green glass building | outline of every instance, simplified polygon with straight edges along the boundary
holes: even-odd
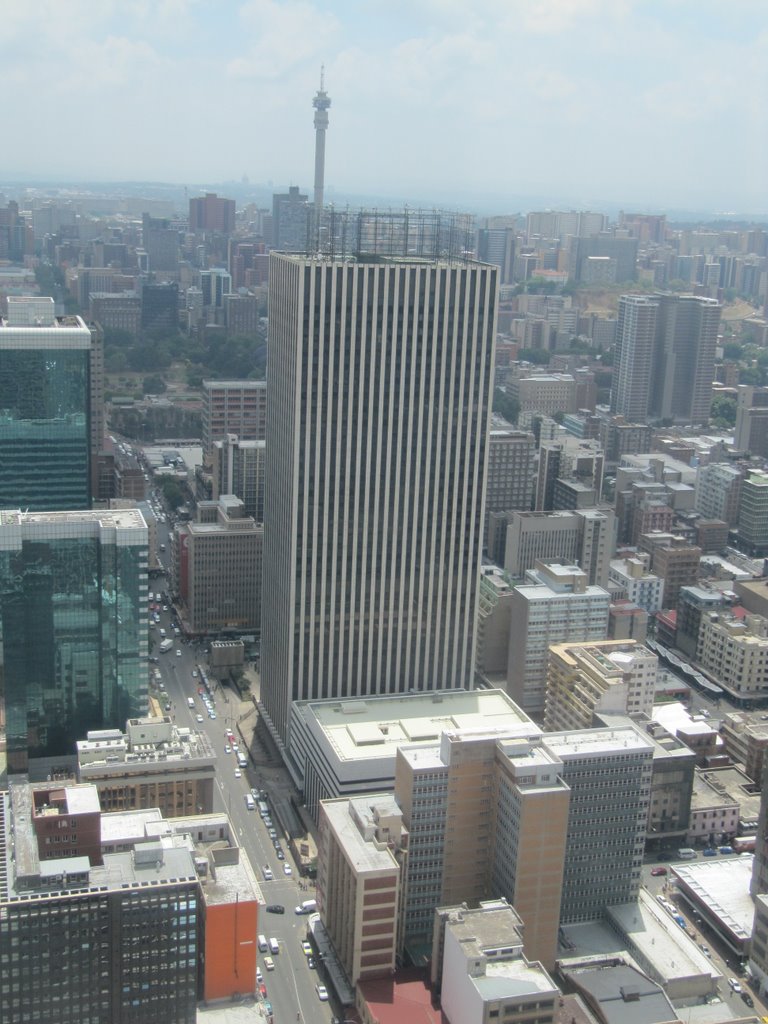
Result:
[[[56,317],[53,299],[46,297],[8,297],[8,317],[0,319],[0,508],[19,508],[38,511],[90,508],[91,332],[82,319],[76,316]]]
[[[0,694],[4,703],[9,773],[26,772],[29,758],[74,753],[75,741],[94,729],[124,727],[127,718],[146,714],[148,686],[147,559],[148,529],[139,510],[52,512],[0,511]]]

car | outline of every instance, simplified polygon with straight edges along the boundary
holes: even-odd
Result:
[[[278,860],[283,861],[285,860],[285,855],[282,849],[277,849],[276,852],[276,856]]]
[[[240,769],[236,768],[234,772],[234,777],[236,778],[240,778],[242,777],[242,773]]]
[[[191,675],[192,673],[192,678],[196,678],[198,677],[198,673],[196,669],[193,669]]]
[[[260,799],[260,795],[258,789],[254,787],[252,787],[250,791],[253,798],[256,800]]]
[[[328,1001],[329,998],[327,990],[325,986],[321,984],[317,984],[315,987],[319,1000],[324,1002]]]
[[[263,869],[263,873],[265,880],[273,880],[273,874],[271,869],[269,865],[265,865]]]
[[[276,837],[272,841],[273,847],[276,849],[274,850],[278,850],[282,849],[280,842]]]
[[[196,714],[196,719],[197,723],[202,724],[204,721],[203,716],[200,714]]]
[[[270,913],[277,914],[285,914],[285,908],[283,905],[275,904],[271,904],[266,906],[266,911]]]
[[[198,694],[202,696],[205,694],[205,690],[203,686],[198,686],[197,690]],[[227,735],[229,738],[231,734],[229,730],[227,730]]]
[[[286,863],[283,866],[284,875],[288,877],[292,877],[292,869],[290,865]]]
[[[733,847],[729,845],[725,845],[718,848],[720,853],[721,854],[726,855],[730,855],[736,853]]]
[[[741,991],[741,998],[745,1003],[748,1007],[753,1008],[754,1006],[754,1002],[750,994],[745,991]]]
[[[209,719],[213,720],[217,720],[217,715],[215,711],[211,710],[210,709],[208,713],[209,715]]]
[[[168,606],[167,605],[163,605],[162,607],[162,611],[165,612],[169,611],[168,610]]]
[[[313,970],[316,969],[316,965],[315,961],[314,956],[307,956],[307,964],[308,968]]]
[[[706,944],[702,943],[701,942],[700,947],[701,951],[708,957],[711,957],[711,952],[709,948]]]
[[[652,868],[650,874],[655,877],[662,876],[666,876],[668,872],[666,867],[658,866]]]
[[[268,829],[272,827],[273,827],[273,822],[270,816],[266,815],[263,819],[263,821],[265,825]]]
[[[262,983],[263,979],[263,975],[260,969],[258,968],[257,967],[256,974],[256,979],[258,984]]]
[[[703,857],[713,857],[717,855],[717,849],[712,847],[708,847],[703,850]]]
[[[269,835],[272,840],[276,840],[277,838],[277,832],[273,827],[267,830]]]
[[[728,983],[732,991],[737,994],[742,994],[742,987],[739,981],[733,977],[728,978]]]
[[[262,997],[266,999],[267,995],[267,989],[266,987],[262,982],[259,986],[259,991]]]
[[[310,944],[306,939],[301,942],[302,950],[306,956],[311,956],[313,952],[312,948]]]
[[[176,655],[177,657],[181,657],[182,653],[180,649],[177,649],[176,651]]]
[[[264,956],[264,965],[267,971],[271,971],[274,970],[274,960],[269,956]]]
[[[238,752],[239,750],[239,745],[238,743],[234,741],[234,738],[232,734],[230,734],[230,738],[232,743],[232,748],[234,752]]]
[[[164,706],[165,711],[168,712],[172,710],[172,705],[170,702],[166,702]]]
[[[273,1010],[271,1002],[269,1000],[265,1000],[264,1004],[264,1010],[267,1015],[268,1019],[272,1019]]]
[[[156,656],[150,656],[148,660],[150,661],[148,662],[155,664],[159,664],[160,659]]]
[[[230,754],[231,752],[231,748],[229,744],[225,744],[224,749],[224,753],[226,754]]]

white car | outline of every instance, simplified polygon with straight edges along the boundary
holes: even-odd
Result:
[[[263,869],[264,880],[273,880],[273,874],[271,868],[266,864]]]
[[[316,984],[316,990],[319,1000],[324,1002],[329,1000],[328,994],[327,990],[325,986],[321,984]]]
[[[197,714],[196,717],[196,721],[201,724],[204,722],[203,716],[201,714]]]
[[[264,965],[267,971],[271,971],[274,970],[274,960],[269,956],[264,956]]]
[[[290,877],[292,876],[292,870],[290,865],[286,863],[283,865],[283,869],[285,876]]]
[[[177,657],[181,657],[182,653],[180,649],[177,649],[176,651],[176,655]]]
[[[192,678],[196,678],[198,677],[198,673],[196,669],[193,669],[191,675],[192,673]]]
[[[234,772],[234,777],[238,779],[242,777],[242,773],[240,769],[236,768]]]
[[[231,750],[229,744],[225,744],[224,749],[224,753],[226,754],[230,754]]]
[[[263,975],[260,969],[257,968],[256,975],[256,977],[257,983],[261,984],[263,981]]]
[[[739,994],[742,992],[742,987],[739,981],[735,978],[732,977],[728,979],[728,983],[730,987],[734,993]]]

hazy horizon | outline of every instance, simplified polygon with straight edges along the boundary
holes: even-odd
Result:
[[[78,183],[237,183],[245,174],[256,189],[293,182],[311,195],[314,139],[312,102],[323,62],[331,104],[326,153],[326,197],[357,195],[416,201],[461,203],[483,212],[513,212],[522,196],[547,206],[650,209],[759,215],[768,211],[765,183],[768,164],[768,30],[759,29],[763,7],[757,0],[740,0],[726,10],[707,0],[467,0],[363,0],[353,5],[321,0],[249,0],[220,3],[204,0],[105,0],[97,6],[85,0],[42,0],[34,6],[11,0],[3,10],[4,48],[0,84],[6,97],[0,181]]]

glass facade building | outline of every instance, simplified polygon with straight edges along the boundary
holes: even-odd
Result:
[[[8,317],[0,320],[0,508],[22,508],[37,511],[86,508],[90,507],[91,332],[78,316],[55,317],[53,300],[46,297],[24,298],[11,296],[8,301]]]
[[[148,530],[138,510],[31,513],[0,511],[0,672],[6,724],[9,773],[25,771],[29,757],[53,756],[74,751],[75,741],[93,729],[122,727],[127,719],[147,712],[147,550]]]

